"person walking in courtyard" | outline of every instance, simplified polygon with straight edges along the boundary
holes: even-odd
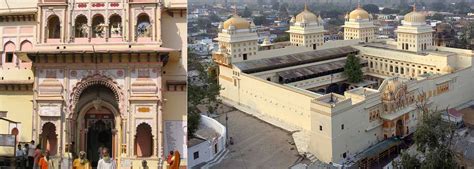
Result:
[[[39,161],[38,163],[39,169],[55,169],[52,159],[50,158],[50,154],[48,150],[46,150],[43,154],[43,156]]]
[[[97,167],[97,169],[116,169],[116,166],[115,161],[112,157],[111,159],[108,148],[104,147],[103,146],[102,153],[103,157],[99,161]]]
[[[40,158],[42,158],[41,148],[39,147],[42,147],[38,144],[36,147],[35,151],[34,152],[34,160],[33,169],[39,169],[38,163],[39,163]]]
[[[27,165],[29,169],[33,168],[34,163],[35,147],[36,149],[35,145],[35,141],[33,139],[28,146],[27,148],[28,162],[27,161],[28,165]]]
[[[24,164],[25,153],[22,148],[20,144],[18,144],[18,150],[17,148],[15,156],[16,158],[16,168],[22,168],[22,169],[26,167],[22,164]]]
[[[73,161],[73,169],[91,169],[90,163],[89,162],[86,158],[86,153],[84,151],[80,151],[79,156],[78,158]]]

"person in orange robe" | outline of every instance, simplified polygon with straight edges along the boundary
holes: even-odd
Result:
[[[39,159],[38,165],[40,169],[55,169],[55,168],[51,159],[50,160],[50,155],[48,150],[47,150],[43,153],[43,157]]]
[[[170,169],[179,169],[180,163],[180,155],[179,151],[176,151],[175,150],[174,155],[172,159],[172,163]]]

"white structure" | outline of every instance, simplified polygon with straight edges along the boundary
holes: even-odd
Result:
[[[226,146],[226,130],[224,126],[214,119],[203,115],[201,115],[200,125],[198,130],[195,134],[196,138],[192,138],[188,143],[188,169],[198,165],[211,161],[215,158],[223,153],[226,149],[225,144]]]
[[[295,17],[292,18],[290,22],[290,27],[289,31],[287,31],[290,35],[290,41],[292,45],[297,46],[303,46],[313,48],[315,51],[319,47],[323,45],[324,41],[324,35],[325,31],[323,25],[323,21],[320,15],[316,16],[315,14],[308,10],[306,4],[304,10]]]
[[[242,18],[235,13],[232,17],[223,23],[219,24],[218,31],[219,31],[218,36],[215,40],[219,41],[219,46],[221,51],[228,54],[235,61],[252,60],[258,49],[258,36],[256,31],[255,26],[252,22],[245,20],[247,19]]]
[[[455,107],[473,99],[474,87],[470,84],[474,83],[474,76],[472,67],[474,55],[473,51],[443,47],[423,47],[423,52],[415,52],[399,48],[399,41],[391,40],[373,40],[373,35],[362,29],[355,29],[360,33],[367,33],[356,38],[337,41],[328,41],[316,50],[305,46],[290,46],[286,48],[258,51],[251,61],[233,60],[229,54],[220,51],[213,53],[214,60],[219,66],[219,82],[222,87],[221,96],[225,102],[285,129],[294,132],[293,136],[299,152],[303,154],[309,153],[325,163],[349,164],[352,160],[363,167],[368,165],[368,161],[378,158],[379,152],[371,153],[366,149],[390,150],[397,141],[396,137],[404,137],[414,132],[422,114],[415,106],[416,101],[426,101],[429,105],[441,107]],[[360,58],[365,81],[355,84],[346,82],[346,77],[341,74],[348,54],[354,54]],[[424,17],[415,12],[405,15],[404,26],[398,30],[401,34],[406,30],[416,30],[416,37],[425,35]],[[356,9],[348,19],[354,21],[370,21],[368,14],[361,9]],[[425,45],[426,41],[420,39],[414,43],[418,46]],[[360,44],[360,37],[365,37],[366,43]],[[366,29],[374,30],[371,26]]]
[[[359,4],[357,8],[345,16],[344,33],[344,40],[357,39],[364,42],[371,42],[376,39],[375,38],[375,34],[376,26],[374,26],[373,21],[373,17],[366,11]]]
[[[402,26],[399,26],[396,31],[397,37],[397,48],[403,50],[411,51],[416,52],[420,52],[431,49],[434,45],[433,36],[434,31],[431,26],[426,24],[425,15],[420,12],[416,11],[416,7],[414,5],[413,11],[407,14],[402,22]]]

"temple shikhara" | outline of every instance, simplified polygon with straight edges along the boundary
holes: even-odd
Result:
[[[291,132],[299,153],[311,159],[316,159],[324,163],[347,166],[356,163],[361,167],[368,167],[373,162],[395,151],[400,140],[414,132],[422,116],[422,112],[417,109],[416,103],[422,103],[442,109],[449,108],[455,109],[473,99],[474,86],[473,59],[474,55],[473,51],[446,47],[440,44],[436,45],[433,39],[434,31],[426,22],[425,14],[414,7],[412,11],[404,16],[404,19],[396,31],[397,39],[376,39],[373,16],[359,6],[345,15],[344,40],[325,41],[323,37],[325,32],[321,17],[306,8],[290,20],[290,43],[284,47],[276,48],[267,39],[262,46],[257,43],[257,30],[253,23],[242,18],[236,14],[218,27],[219,34],[216,38],[219,44],[219,50],[213,53],[213,59],[219,66],[219,82],[223,89],[220,94],[224,102],[246,112]],[[348,55],[354,55],[359,58],[363,73],[363,80],[352,84],[343,73]]]
[[[120,168],[140,167],[142,160],[146,160],[150,168],[156,168],[167,165],[166,157],[170,151],[178,151],[181,155],[183,168],[186,163],[186,60],[187,56],[186,43],[187,36],[186,23],[187,0],[3,0],[0,3],[0,41],[2,45],[0,51],[0,116],[9,121],[0,121],[0,134],[15,134],[17,143],[23,144],[34,140],[45,150],[49,150],[54,161],[59,166],[68,168],[71,152],[85,151],[93,166],[97,164],[99,147],[107,147]],[[14,148],[0,147],[0,155],[13,154]]]

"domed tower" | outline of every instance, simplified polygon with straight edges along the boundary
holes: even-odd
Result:
[[[428,24],[427,26],[425,16],[423,13],[416,11],[416,6],[413,6],[413,11],[409,13],[404,16],[404,20],[402,22],[402,26],[399,26],[396,31],[397,37],[397,48],[403,50],[411,51],[416,52],[420,52],[431,49],[433,46],[433,29]]]
[[[359,39],[364,42],[370,42],[374,40],[375,40],[375,33],[376,27],[373,23],[373,21],[371,15],[366,11],[362,8],[360,4],[358,4],[358,7],[354,10],[345,16],[344,33],[344,40]]]
[[[218,37],[214,40],[218,41],[219,46],[226,48],[226,57],[230,58],[233,63],[248,60],[254,59],[258,49],[258,36],[256,32],[255,26],[252,22],[245,19],[239,16],[234,11],[234,15],[223,23],[220,23],[218,30],[219,30]]]
[[[325,31],[323,25],[323,21],[321,17],[316,15],[307,9],[307,5],[305,4],[304,10],[295,17],[290,20],[290,27],[289,31],[287,31],[290,35],[290,41],[292,45],[297,46],[303,46],[313,48],[315,51],[319,47],[323,45],[324,41],[324,35]]]

